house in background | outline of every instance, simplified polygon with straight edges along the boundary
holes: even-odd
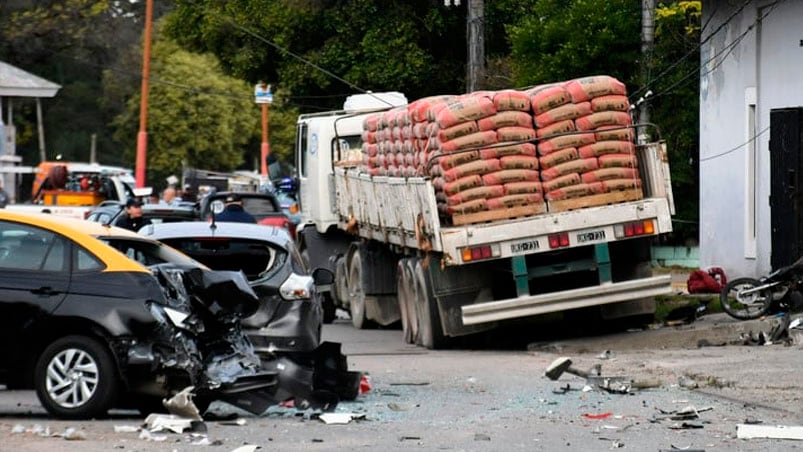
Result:
[[[803,143],[803,1],[761,1],[707,0],[703,3],[700,82],[700,267],[721,266],[729,277],[756,276],[792,262],[803,255]]]

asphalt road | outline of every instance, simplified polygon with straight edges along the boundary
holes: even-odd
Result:
[[[803,370],[800,345],[754,347],[739,345],[697,348],[668,340],[671,335],[704,338],[717,322],[701,323],[696,327],[574,338],[540,334],[532,330],[512,330],[503,347],[486,345],[494,341],[477,341],[461,349],[430,351],[402,344],[400,330],[355,331],[346,320],[324,327],[324,338],[342,343],[352,368],[369,374],[371,390],[352,402],[339,404],[337,413],[352,413],[361,418],[344,425],[329,425],[316,418],[316,413],[274,407],[260,417],[238,413],[224,405],[214,405],[212,412],[221,415],[241,415],[241,423],[206,418],[204,433],[161,433],[148,436],[141,431],[115,432],[115,427],[139,428],[144,419],[135,412],[116,412],[108,419],[88,421],[61,421],[48,418],[30,391],[0,391],[0,451],[80,450],[84,452],[112,451],[231,451],[247,444],[275,450],[583,450],[587,451],[621,449],[642,451],[687,448],[691,450],[792,450],[803,446],[797,441],[778,439],[736,439],[737,424],[760,422],[760,426],[803,425],[800,374]],[[653,384],[653,388],[615,394],[598,390],[584,391],[583,379],[566,373],[556,382],[543,377],[544,371],[555,358],[564,354],[572,357],[577,368],[584,369],[600,363],[602,376],[620,376]],[[671,418],[690,406],[698,411],[687,419]],[[83,439],[70,440],[64,436],[77,436]],[[528,350],[528,342],[538,342]]]

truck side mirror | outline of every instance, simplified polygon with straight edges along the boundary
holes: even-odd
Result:
[[[312,273],[312,277],[313,281],[316,286],[325,286],[330,285],[334,283],[334,274],[331,270],[324,268],[315,268]]]

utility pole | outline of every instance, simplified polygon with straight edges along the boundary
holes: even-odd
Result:
[[[147,120],[148,98],[148,88],[150,63],[151,41],[152,16],[153,12],[153,0],[146,0],[145,27],[143,38],[143,59],[141,93],[140,124],[137,139],[136,161],[135,172],[135,184],[137,188],[143,188],[145,185],[145,176],[147,157]]]
[[[466,27],[468,48],[467,69],[467,82],[466,86],[467,92],[476,91],[485,75],[484,19],[484,0],[468,0],[467,7],[467,18]]]
[[[642,43],[641,47],[642,57],[641,67],[642,75],[642,83],[648,89],[642,98],[638,100],[639,115],[638,116],[638,123],[645,124],[650,121],[649,103],[648,99],[652,92],[648,86],[652,63],[652,54],[654,45],[655,15],[656,0],[642,0],[642,30],[641,37]],[[646,125],[638,128],[637,143],[644,144],[649,141],[649,136]]]

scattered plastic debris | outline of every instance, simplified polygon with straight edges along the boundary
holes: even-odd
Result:
[[[117,433],[135,433],[141,430],[140,429],[140,428],[136,426],[122,425],[115,425],[114,428],[114,432]]]
[[[322,421],[327,424],[348,424],[353,420],[364,419],[366,414],[350,413],[322,413],[317,417]]]
[[[370,381],[370,377],[366,374],[362,374],[360,380],[359,392],[360,394],[364,394],[370,391],[371,389]]]
[[[742,439],[768,438],[775,439],[803,440],[803,426],[787,426],[781,425],[773,426],[769,426],[749,424],[737,424],[737,438]]]
[[[489,435],[478,433],[477,432],[474,436],[474,441],[491,441],[491,437]]]
[[[606,419],[612,416],[612,412],[606,412],[602,413],[586,413],[582,414],[582,417],[586,419],[593,420],[597,420]]]
[[[188,386],[178,393],[169,399],[163,400],[163,404],[170,414],[180,417],[199,421],[202,420],[201,414],[193,401],[194,393],[193,394],[194,386]]]
[[[612,357],[612,353],[610,350],[606,350],[596,356],[597,359],[606,360],[611,359]]]
[[[144,423],[150,433],[166,432],[181,433],[187,430],[191,430],[195,428],[195,424],[199,422],[189,418],[185,418],[174,415],[170,415],[157,413],[153,413],[147,416]]]
[[[83,430],[79,430],[75,428],[70,427],[70,428],[65,429],[64,433],[61,435],[65,440],[72,441],[78,441],[87,439],[87,435]]]

